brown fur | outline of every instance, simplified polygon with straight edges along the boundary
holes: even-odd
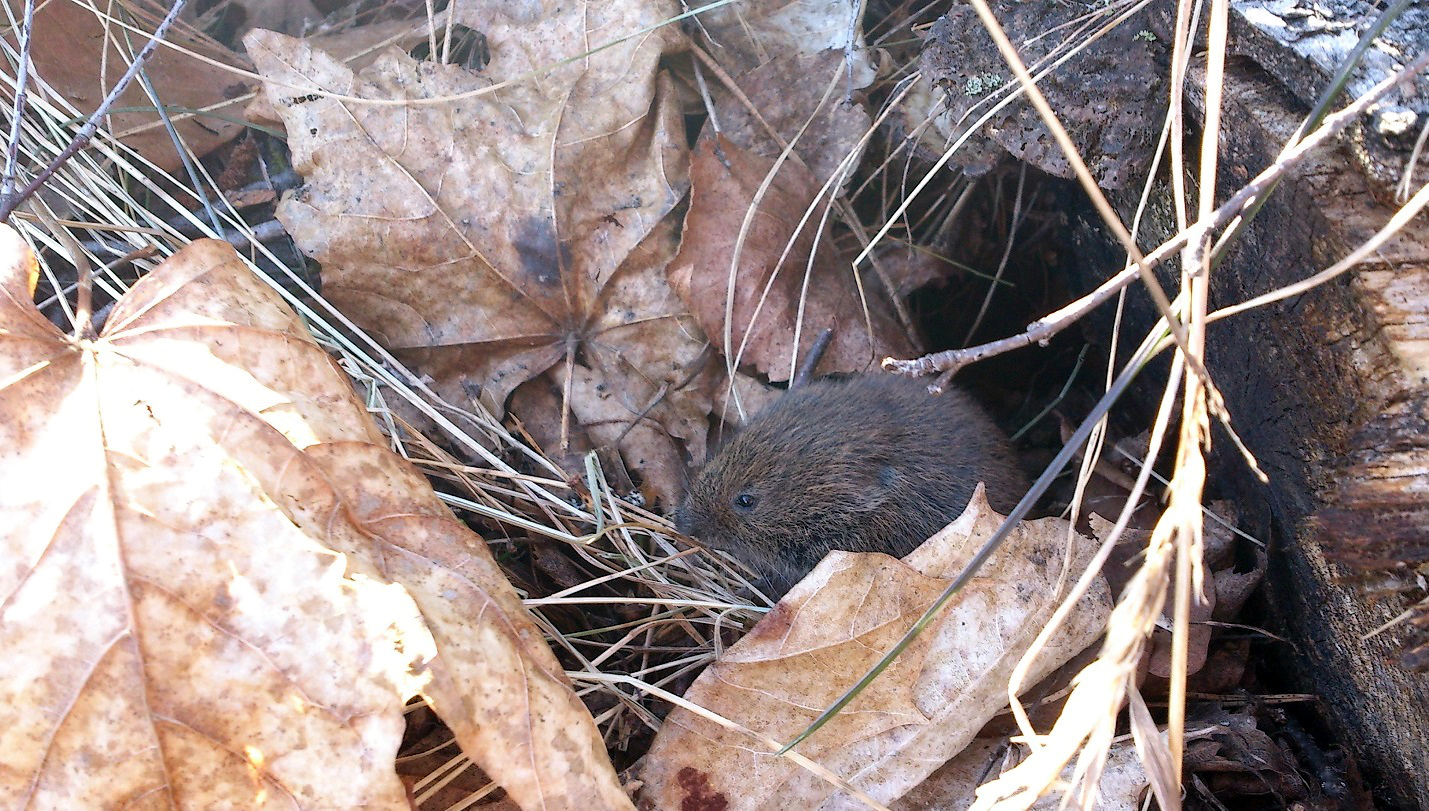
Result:
[[[921,380],[872,373],[842,381],[823,380],[789,392],[751,421],[698,475],[675,516],[678,529],[712,548],[728,552],[763,576],[762,586],[781,596],[830,550],[877,551],[902,557],[961,513],[979,481],[986,482],[990,504],[1006,512],[1025,491],[1025,481],[1002,433],[970,397],[955,388],[935,397]],[[752,506],[737,504],[740,495],[755,499]]]

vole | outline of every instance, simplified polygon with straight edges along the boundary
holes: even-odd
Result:
[[[772,597],[780,597],[833,549],[904,555],[962,513],[978,481],[985,482],[990,504],[1005,513],[1025,492],[1025,480],[1001,431],[969,395],[953,387],[939,395],[929,394],[924,381],[886,374],[864,374],[841,380],[823,379],[792,389],[756,416],[697,474],[676,514],[676,528],[709,547],[729,553],[762,576],[758,584]]]

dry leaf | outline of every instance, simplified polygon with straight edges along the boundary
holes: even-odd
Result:
[[[632,422],[663,387],[667,390],[654,417],[663,432],[702,456],[710,400],[699,389],[678,386],[707,344],[663,279],[674,238],[656,227],[685,192],[686,155],[678,108],[658,64],[668,35],[663,27],[582,57],[583,52],[641,31],[678,13],[672,1],[581,5],[537,10],[495,2],[456,5],[457,21],[485,35],[491,61],[480,71],[416,60],[393,48],[357,75],[309,43],[261,31],[247,36],[249,50],[264,76],[290,85],[370,98],[424,100],[480,90],[511,79],[514,84],[457,101],[399,107],[347,103],[270,84],[266,90],[287,127],[295,165],[308,184],[282,203],[277,214],[303,250],[323,264],[323,295],[438,382],[438,389],[458,402],[478,396],[499,411],[513,388],[558,364],[579,363],[609,391],[619,394]]]
[[[1140,556],[1152,536],[1152,530],[1126,527],[1108,563],[1109,578],[1118,591],[1129,580],[1140,564]],[[1211,619],[1215,598],[1214,590],[1210,589],[1207,595],[1209,602],[1192,599],[1189,632],[1187,674],[1196,674],[1204,664],[1212,634],[1212,628],[1205,623]],[[1143,660],[1149,672],[1159,678],[1168,678],[1172,667],[1172,635],[1162,627],[1153,632]],[[1087,516],[1090,527],[1097,537],[1107,537],[1113,524],[1095,512]],[[1172,607],[1169,601],[1162,611],[1162,618],[1169,628]]]
[[[1006,687],[1011,671],[1059,602],[1051,593],[1064,563],[1067,523],[1059,519],[1043,519],[1018,526],[972,582],[877,680],[798,750],[884,803],[896,799],[968,744],[985,722],[1006,705]],[[901,561],[879,554],[830,553],[767,617],[699,677],[685,698],[775,740],[789,740],[845,691],[895,643],[1003,520],[991,510],[980,487],[961,517]],[[788,760],[773,756],[756,740],[678,707],[669,714],[648,755],[641,776],[646,785],[642,799],[661,809],[682,807],[696,788],[708,803],[720,798],[728,809],[853,808],[860,804]],[[1040,656],[1027,682],[1033,684],[1097,638],[1109,611],[1109,595],[1100,581]],[[1078,535],[1069,563],[1078,572],[1095,549]]]
[[[872,123],[864,105],[850,96],[845,51],[825,51],[810,55],[786,54],[735,77],[734,81],[750,104],[728,92],[716,92],[715,118],[720,126],[718,134],[764,158],[774,159],[792,142],[795,154],[811,172],[818,189],[839,172],[838,189],[857,167],[862,150],[861,140]],[[702,142],[718,137],[712,128],[705,128]],[[776,141],[770,130],[779,135]]]
[[[813,200],[816,187],[806,168],[787,162],[783,164],[754,213],[743,243],[735,279],[729,277],[744,219],[772,163],[722,139],[701,145],[693,159],[691,201],[679,252],[670,265],[670,282],[716,347],[741,367],[751,366],[775,381],[789,380],[795,368],[794,337],[799,326],[798,357],[803,357],[822,328],[834,328],[834,336],[819,367],[824,373],[862,371],[884,356],[909,357],[913,349],[892,315],[878,283],[862,284],[873,329],[871,337],[854,271],[825,236],[815,248],[816,215],[799,230],[800,219]],[[733,299],[731,330],[726,334],[725,319],[730,295]],[[806,272],[811,252],[814,256],[813,268]]]
[[[1251,797],[1263,797],[1262,806],[1314,809],[1331,808],[1368,808],[1374,805],[1366,795],[1358,797],[1334,776],[1335,765],[1321,761],[1316,781],[1308,781],[1302,772],[1303,762],[1297,769],[1297,757],[1290,745],[1276,740],[1260,728],[1255,715],[1249,712],[1228,712],[1221,710],[1199,720],[1198,724],[1210,735],[1187,743],[1185,770],[1203,780],[1214,794],[1223,797],[1229,795],[1245,798],[1246,807],[1257,807]]]
[[[865,5],[854,0],[747,0],[731,6],[708,10],[697,18],[701,27],[709,36],[722,63],[736,67],[742,73],[784,56],[809,56],[832,50],[848,56],[849,64],[845,68],[852,89],[865,87],[874,79],[873,70],[862,41],[860,21]]]
[[[1204,541],[1207,559],[1212,566],[1214,582],[1213,619],[1228,622],[1238,618],[1244,605],[1263,579],[1268,563],[1265,547],[1242,539],[1234,529],[1239,523],[1238,511],[1232,501],[1218,500],[1205,505],[1208,513],[1204,527]],[[1243,572],[1237,569],[1248,562],[1251,568]],[[1242,557],[1236,551],[1243,548],[1246,554]]]
[[[338,29],[329,33],[318,33],[308,37],[306,41],[345,64],[351,70],[358,71],[374,62],[382,52],[393,46],[409,52],[418,45],[428,42],[429,24],[425,19],[413,20],[393,20],[366,24]],[[266,29],[287,33],[292,32],[265,25]],[[265,94],[259,94],[259,98],[265,98]]]
[[[37,3],[30,51],[35,73],[87,117],[123,75],[133,57],[148,41],[146,36],[126,32],[98,17],[93,10],[77,2]],[[159,47],[143,68],[159,100],[166,106],[183,141],[200,158],[242,132],[243,124],[235,119],[242,111],[237,103],[213,110],[230,121],[209,115],[189,116],[185,113],[241,97],[249,91],[245,80],[226,70],[198,60],[174,48]],[[164,171],[174,171],[183,165],[168,133],[153,111],[155,104],[137,78],[118,98],[109,117],[110,131]],[[177,27],[169,32],[166,41],[220,61],[242,66],[244,59],[211,41],[200,42],[185,36]],[[127,8],[138,16],[137,26],[152,31],[160,19],[131,4]],[[12,28],[3,35],[13,44],[16,32]]]
[[[421,692],[456,733],[464,750],[527,808],[628,808],[591,719],[480,539],[455,520],[417,472],[387,450],[347,380],[273,291],[247,270],[227,242],[196,241],[138,283],[114,308],[99,339],[65,337],[41,317],[31,302],[36,269],[25,243],[9,229],[0,230],[0,483],[8,508],[0,514],[0,542],[9,565],[0,576],[0,688],[1,806],[64,807],[408,807],[393,765],[406,697]]]
[[[962,811],[972,804],[976,787],[1003,761],[1008,751],[1008,742],[1000,738],[979,737],[970,742],[962,751],[939,767],[923,781],[889,806],[891,811]]]
[[[872,124],[866,109],[854,94],[873,82],[875,75],[857,20],[862,13],[861,3],[800,0],[752,0],[733,7],[710,10],[698,18],[700,26],[708,35],[711,54],[728,73],[739,93],[713,81],[709,88],[715,100],[714,127],[707,127],[701,137],[704,142],[719,135],[763,157],[774,158],[790,143],[819,186],[829,180],[846,157],[844,176],[857,166],[862,147],[860,141]]]
[[[1188,640],[1187,675],[1196,675],[1205,664],[1212,636],[1211,619],[1229,621],[1234,619],[1263,576],[1267,558],[1263,550],[1255,548],[1253,554],[1254,567],[1245,573],[1236,570],[1235,547],[1237,536],[1226,524],[1233,525],[1237,517],[1233,504],[1217,500],[1206,507],[1221,520],[1206,519],[1204,565],[1210,575],[1206,594],[1192,599]],[[1109,578],[1117,589],[1134,570],[1138,557],[1149,541],[1151,530],[1127,527],[1108,565]],[[1153,633],[1145,658],[1148,673],[1159,678],[1169,678],[1172,668],[1172,640],[1170,631],[1159,627]],[[1088,516],[1089,526],[1098,537],[1106,537],[1113,523],[1094,512]],[[1169,626],[1172,609],[1169,603],[1162,610],[1163,619]],[[1115,515],[1121,506],[1108,498],[1111,515]],[[1221,606],[1221,598],[1231,601]],[[1124,503],[1125,490],[1120,499]]]
[[[995,776],[998,763],[1006,761],[1007,741],[1000,739],[978,738],[954,758],[935,771],[930,777],[891,806],[892,811],[964,811],[971,806],[977,785],[991,773]],[[1111,748],[1098,786],[1099,792],[1095,811],[1138,811],[1147,782],[1146,775],[1131,744],[1119,744]],[[1062,795],[1054,791],[1033,804],[1031,811],[1061,811]],[[1069,782],[1076,764],[1072,764],[1064,771],[1063,778]]]
[[[675,503],[683,491],[686,452],[698,460],[704,457],[711,399],[703,379],[720,370],[702,354],[704,340],[679,300],[662,279],[663,269],[673,257],[677,243],[673,222],[661,221],[606,285],[603,296],[594,306],[592,333],[600,337],[588,349],[586,364],[559,364],[546,373],[558,391],[564,391],[569,368],[571,381],[569,405],[555,400],[549,410],[512,412],[529,426],[541,422],[556,440],[545,445],[550,454],[560,453],[559,436],[563,408],[569,407],[572,420],[583,427],[595,447],[618,447],[629,466],[641,472],[645,483],[667,504]],[[664,319],[642,324],[643,317],[662,312]],[[543,379],[535,379],[524,386],[543,385]]]

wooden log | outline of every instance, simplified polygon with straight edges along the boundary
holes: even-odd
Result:
[[[1366,635],[1404,610],[1411,600],[1401,593],[1370,600],[1360,588],[1367,568],[1393,589],[1416,589],[1417,569],[1429,556],[1429,314],[1429,217],[1419,217],[1401,236],[1351,274],[1301,296],[1212,326],[1207,365],[1226,398],[1235,428],[1271,479],[1268,486],[1257,483],[1223,431],[1217,437],[1212,493],[1235,500],[1247,530],[1271,543],[1265,601],[1276,629],[1295,644],[1270,656],[1284,660],[1287,688],[1320,694],[1320,710],[1340,741],[1352,751],[1384,801],[1415,809],[1429,796],[1429,678],[1400,662],[1406,644],[1411,665],[1422,639],[1404,626],[1367,640]],[[1395,209],[1380,203],[1343,148],[1325,150],[1286,179],[1213,279],[1213,306],[1229,305],[1310,276],[1338,260],[1385,224]],[[1220,201],[1269,163],[1308,110],[1254,64],[1232,63],[1222,113]],[[1077,260],[1089,288],[1123,259],[1093,212],[1073,214]],[[1143,223],[1141,245],[1151,247],[1175,232],[1165,187]],[[1143,292],[1129,311],[1132,324],[1144,331],[1154,317]],[[1143,382],[1142,402],[1157,394],[1165,375]],[[1136,199],[1122,194],[1122,217],[1129,223]],[[1164,286],[1174,290],[1175,278],[1169,268],[1159,273]],[[1094,320],[1104,336],[1110,317]]]

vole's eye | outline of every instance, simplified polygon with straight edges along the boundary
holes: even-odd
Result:
[[[741,493],[735,497],[733,501],[736,509],[742,512],[747,513],[753,510],[758,505],[758,498],[748,493]]]

